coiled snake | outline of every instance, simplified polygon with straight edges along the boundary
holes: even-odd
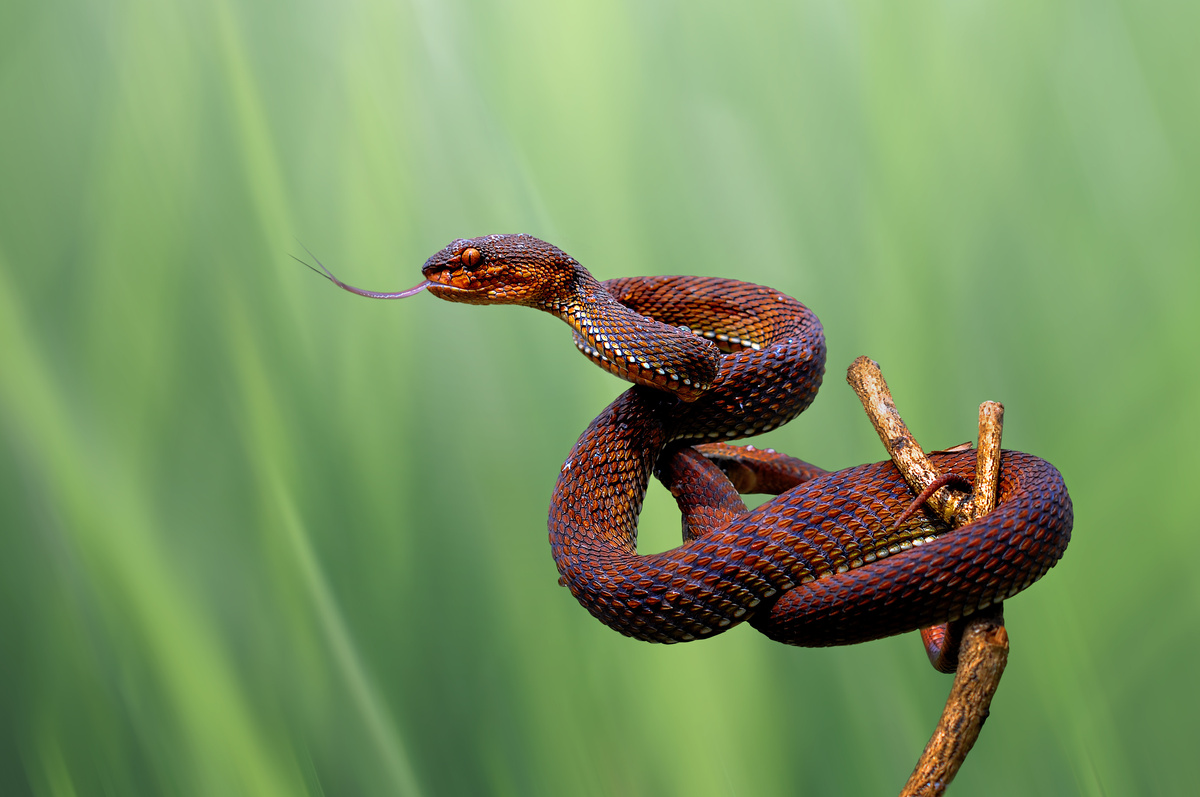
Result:
[[[773,289],[734,280],[692,277],[634,277],[599,282],[568,254],[528,235],[496,235],[452,242],[423,265],[424,282],[406,292],[377,293],[346,286],[321,266],[323,274],[346,290],[378,298],[401,298],[425,289],[445,300],[478,304],[518,304],[548,311],[571,325],[579,349],[600,367],[635,384],[591,422],[564,462],[550,505],[548,536],[561,581],[596,618],[626,635],[653,642],[679,642],[712,636],[745,620],[772,639],[796,645],[821,646],[861,642],[957,619],[1011,596],[1036,581],[1060,558],[1070,538],[1073,507],[1060,474],[1051,464],[1027,454],[1005,451],[995,511],[954,530],[922,510],[904,518],[914,495],[890,460],[829,473],[788,456],[725,442],[767,431],[794,418],[812,402],[824,373],[825,346],[821,323],[802,303]],[[684,542],[677,548],[649,556],[636,553],[637,521],[652,470],[667,484],[683,512]],[[934,463],[947,472],[967,472],[975,458],[969,451],[934,455]],[[748,512],[737,491],[783,493]]]

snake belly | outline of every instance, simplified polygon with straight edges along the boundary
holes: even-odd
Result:
[[[562,581],[589,612],[616,631],[646,641],[675,642],[711,637],[745,620],[773,639],[795,645],[820,646],[860,642],[952,620],[1015,594],[1041,577],[1061,556],[1070,538],[1073,509],[1060,473],[1046,461],[1014,451],[1003,454],[997,510],[955,530],[920,512],[893,531],[892,526],[914,496],[891,461],[824,474],[672,550],[644,556],[636,553],[637,521],[655,463],[685,446],[743,438],[778,427],[800,414],[814,399],[824,373],[825,345],[820,321],[802,303],[771,288],[727,279],[687,277],[639,277],[610,280],[601,284],[622,305],[660,323],[684,328],[717,344],[724,352],[713,384],[691,403],[656,388],[638,384],[617,398],[587,427],[564,463],[551,500],[548,537]],[[974,451],[934,456],[937,467],[969,473],[974,464]],[[623,327],[612,335],[653,337],[662,326],[648,324],[644,331]]]

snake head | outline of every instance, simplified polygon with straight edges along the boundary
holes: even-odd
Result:
[[[456,240],[429,258],[422,268],[431,293],[445,300],[473,304],[513,304],[531,306],[543,306],[570,295],[585,272],[576,260],[552,245],[526,234],[506,234]]]

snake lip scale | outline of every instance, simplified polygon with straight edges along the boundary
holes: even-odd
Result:
[[[1010,597],[1039,579],[1060,559],[1070,539],[1074,511],[1061,475],[1049,462],[1021,452],[1003,452],[996,510],[954,530],[924,511],[906,514],[914,495],[890,460],[829,473],[787,455],[727,444],[780,426],[799,415],[812,402],[823,378],[826,348],[821,323],[805,305],[774,289],[730,279],[679,276],[631,277],[600,281],[559,248],[528,235],[493,235],[455,241],[429,258],[422,269],[426,281],[407,291],[386,295],[347,286],[322,267],[320,273],[347,290],[377,298],[399,298],[425,290],[444,300],[476,304],[515,304],[547,311],[571,325],[578,350],[603,369],[635,384],[592,421],[566,458],[551,499],[547,529],[560,580],[589,612],[619,632],[646,641],[677,642],[710,637],[744,621],[781,643],[810,646],[851,644],[954,620]],[[637,554],[637,521],[651,474],[656,473],[676,498],[683,516],[684,544],[654,555]],[[973,467],[974,451],[953,451],[930,455],[944,473],[964,473]],[[780,495],[749,512],[733,484]]]

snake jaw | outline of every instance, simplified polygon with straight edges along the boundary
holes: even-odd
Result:
[[[478,289],[479,285],[473,284],[470,276],[463,270],[453,271],[448,269],[436,270],[427,267],[422,271],[430,287],[430,293],[441,298],[450,298],[449,294],[469,292],[473,289]]]
[[[515,302],[506,298],[506,293],[503,286],[488,285],[486,281],[473,274],[468,273],[461,270],[426,271],[430,293],[441,299],[454,302],[473,304],[510,304]]]

